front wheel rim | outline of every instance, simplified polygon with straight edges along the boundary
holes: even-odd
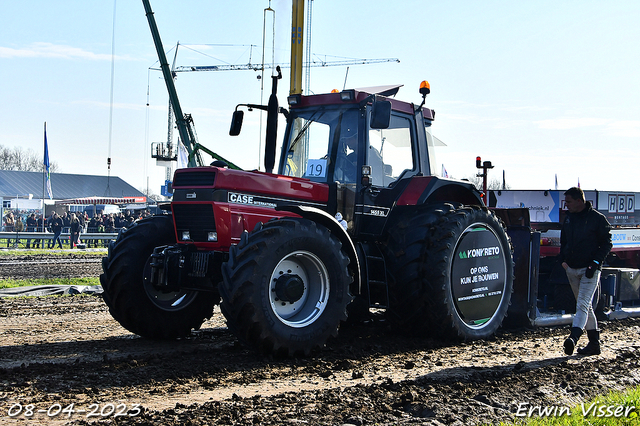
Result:
[[[308,251],[299,250],[291,253],[281,259],[272,272],[269,284],[269,301],[272,311],[278,320],[288,326],[295,328],[302,328],[315,322],[322,314],[327,307],[330,291],[330,284],[327,270],[323,262],[314,254]],[[277,287],[278,279],[287,274],[302,282],[303,286],[295,301],[285,301],[280,299]]]
[[[146,263],[143,275],[143,286],[146,294],[153,304],[164,311],[179,311],[183,309],[191,303],[195,299],[197,292],[193,291],[163,291],[158,289],[152,285],[149,278],[151,272],[150,259]]]

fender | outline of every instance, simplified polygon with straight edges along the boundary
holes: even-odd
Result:
[[[483,206],[484,204],[479,192],[471,183],[461,182],[434,176],[413,176],[410,180],[397,201],[397,206],[412,206],[424,204],[446,202],[457,202],[468,205],[478,205]]]
[[[356,286],[357,294],[361,294],[361,275],[359,261],[355,246],[349,235],[339,222],[332,216],[324,211],[314,207],[297,205],[284,205],[276,207],[276,210],[291,212],[297,214],[302,217],[321,224],[329,229],[341,242],[350,260],[350,264],[355,274],[354,281],[352,285]]]

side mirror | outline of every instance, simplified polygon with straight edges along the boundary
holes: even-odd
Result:
[[[243,121],[244,113],[244,111],[240,110],[235,110],[233,114],[232,119],[231,125],[229,133],[230,136],[236,136],[240,134],[241,129]]]
[[[391,101],[375,101],[372,106],[371,120],[370,127],[374,129],[386,129],[389,127],[391,114]]]

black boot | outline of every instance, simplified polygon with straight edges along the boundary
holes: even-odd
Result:
[[[593,330],[587,330],[587,334],[589,341],[587,345],[584,348],[580,348],[577,350],[578,354],[589,356],[592,355],[598,355],[601,353],[599,337],[600,337],[600,330],[597,329]]]
[[[572,355],[578,340],[583,333],[582,329],[578,327],[572,327],[570,335],[564,342],[564,351],[566,355]]]

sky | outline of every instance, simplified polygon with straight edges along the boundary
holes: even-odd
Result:
[[[311,50],[315,58],[330,60],[398,58],[401,62],[310,68],[309,90],[318,94],[336,89],[403,84],[396,98],[419,104],[419,83],[428,79],[432,88],[425,105],[437,112],[432,132],[448,146],[436,149],[438,174],[443,166],[451,178],[474,177],[476,155],[494,164],[488,178],[502,180],[503,173],[510,189],[555,189],[556,181],[560,190],[579,184],[585,190],[640,192],[640,4],[637,0],[443,1],[370,1],[313,0]],[[59,172],[118,176],[139,189],[159,193],[167,172],[150,157],[151,143],[167,141],[167,92],[160,72],[150,69],[159,65],[142,2],[133,0],[36,0],[29,2],[4,2],[0,25],[0,145],[42,152],[45,121],[51,161],[57,163]],[[260,63],[262,59],[264,9],[270,6],[276,14],[267,13],[265,62],[289,65],[291,2],[284,0],[181,0],[150,0],[170,63],[179,42],[176,66]],[[247,113],[241,136],[228,136],[232,113],[237,103],[267,103],[270,87],[269,70],[261,81],[255,71],[181,72],[175,82],[183,111],[192,115],[200,143],[246,169],[261,169],[260,113]],[[285,68],[278,92],[281,106],[285,105],[289,87],[289,68]],[[112,159],[110,172],[106,158]]]

